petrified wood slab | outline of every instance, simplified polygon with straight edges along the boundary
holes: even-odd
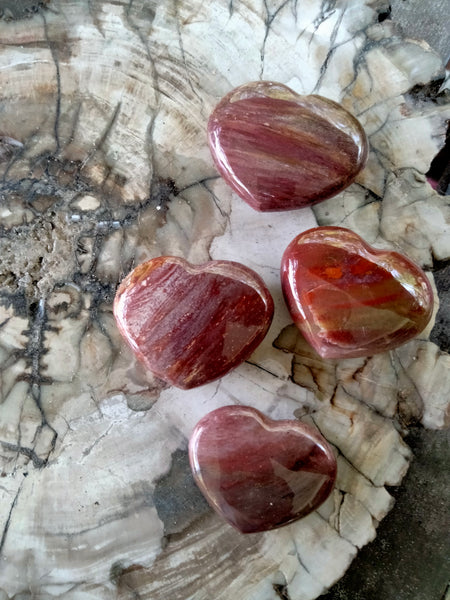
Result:
[[[0,588],[10,597],[21,592],[70,600],[122,598],[220,600],[315,599],[340,578],[362,546],[375,537],[377,525],[394,503],[385,486],[400,484],[413,455],[403,438],[411,422],[436,430],[448,425],[449,356],[428,339],[430,329],[401,348],[372,358],[325,362],[313,355],[292,325],[282,299],[279,278],[280,257],[289,240],[316,223],[349,226],[374,246],[401,250],[429,272],[434,263],[450,257],[449,203],[428,185],[425,174],[443,142],[450,111],[444,92],[429,102],[413,91],[443,76],[441,60],[426,44],[404,39],[389,20],[378,21],[387,4],[380,0],[251,2],[113,2],[56,0],[38,3],[6,3],[10,12],[0,23],[0,133],[1,371],[0,442],[2,447]],[[196,264],[212,258],[241,261],[264,277],[276,302],[275,318],[267,337],[249,361],[218,382],[186,392],[167,387],[142,369],[122,342],[112,318],[112,301],[119,281],[140,261],[165,254],[179,255]],[[260,78],[278,81],[303,94],[317,93],[343,104],[364,125],[371,146],[367,167],[346,191],[314,208],[288,213],[258,214],[236,197],[216,174],[206,141],[206,119],[219,99],[237,85]],[[197,421],[209,411],[229,403],[251,405],[272,418],[298,418],[319,428],[336,450],[339,459],[336,491],[318,511],[291,526],[264,534],[240,535],[211,512],[193,482],[187,460],[187,440]],[[15,21],[29,6],[31,18]]]

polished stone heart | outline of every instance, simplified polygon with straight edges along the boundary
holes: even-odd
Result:
[[[222,407],[208,414],[196,425],[189,444],[189,453],[191,466],[195,480],[211,506],[228,522],[243,533],[266,531],[288,524],[312,512],[326,500],[333,488],[336,475],[336,462],[331,446],[317,431],[298,421],[291,420],[273,421],[255,409],[239,405]]]
[[[431,318],[433,307],[433,293],[428,279],[422,270],[405,256],[395,252],[376,250],[370,246],[353,231],[339,227],[318,227],[302,233],[291,242],[283,256],[281,270],[282,287],[285,299],[293,320],[308,341],[323,358],[339,358],[367,356],[394,348],[408,341],[423,330]]]
[[[368,146],[364,131],[358,121],[339,104],[317,95],[300,96],[282,84],[265,81],[248,83],[234,90],[222,99],[213,112],[208,122],[208,139],[214,162],[221,175],[240,197],[258,211],[277,211],[295,209],[311,205],[333,196],[351,184],[366,162]]]
[[[211,261],[203,265],[192,265],[181,258],[165,256],[153,259],[137,267],[124,279],[117,292],[114,304],[114,314],[120,331],[137,356],[151,372],[168,383],[183,389],[193,388],[221,377],[248,358],[263,339],[270,325],[273,314],[273,300],[263,281],[254,271],[236,262],[224,261]]]

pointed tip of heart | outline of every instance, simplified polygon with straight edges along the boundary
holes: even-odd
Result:
[[[318,431],[296,420],[273,421],[254,408],[238,405],[221,407],[203,417],[195,427],[189,443],[189,453],[192,472],[199,487],[212,507],[230,524],[244,534],[271,530],[291,523],[314,511],[327,499],[334,487],[337,469],[335,456],[331,447]]]

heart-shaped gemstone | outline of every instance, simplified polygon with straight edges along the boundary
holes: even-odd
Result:
[[[243,85],[225,96],[213,111],[208,124],[208,139],[214,161],[221,175],[240,197],[258,211],[279,211],[306,207],[333,196],[348,186],[355,178],[366,162],[368,147],[366,136],[360,124],[350,113],[337,103],[317,95],[301,96],[282,84],[265,81],[260,81]]]
[[[189,453],[191,466],[195,480],[211,506],[228,522],[243,533],[265,531],[285,525],[305,516],[317,508],[326,500],[333,488],[336,475],[336,462],[331,446],[317,431],[298,421],[291,420],[275,421],[268,418],[254,408],[243,406],[225,406],[207,414],[196,426],[189,442]]]
[[[376,250],[366,243],[360,236],[348,229],[337,227],[318,227],[301,233],[288,246],[283,256],[281,270],[282,287],[285,299],[293,320],[308,341],[323,358],[339,358],[367,356],[394,348],[408,341],[423,330],[431,318],[433,307],[433,293],[428,279],[423,271],[406,257],[396,252]]]
[[[248,358],[263,339],[270,325],[273,314],[273,300],[263,281],[254,271],[236,262],[224,261],[211,261],[203,265],[192,265],[182,258],[165,256],[153,259],[135,268],[122,282],[117,292],[114,304],[114,314],[120,331],[137,356],[156,376],[177,387],[187,389],[202,385],[222,376]]]

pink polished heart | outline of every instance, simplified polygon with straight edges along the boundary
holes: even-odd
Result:
[[[211,261],[203,265],[192,265],[180,257],[157,257],[138,266],[124,279],[117,292],[114,304],[114,313],[119,330],[137,356],[151,372],[168,383],[183,389],[187,389],[202,385],[221,377],[248,358],[263,339],[270,325],[273,314],[273,300],[262,279],[252,270],[238,263],[227,261]]]
[[[355,233],[348,229],[337,227],[317,227],[300,234],[288,246],[283,256],[281,270],[282,288],[286,302],[294,322],[314,349],[324,358],[342,358],[367,356],[394,348],[413,338],[425,328],[431,317],[433,308],[433,293],[428,279],[420,267],[399,253],[374,249]]]
[[[331,446],[317,431],[298,421],[293,420],[273,421],[251,407],[239,406],[225,406],[207,414],[196,426],[189,442],[190,463],[196,482],[210,504],[226,521],[243,533],[261,532],[286,525],[312,512],[326,500],[333,488],[336,475],[336,462]]]
[[[208,125],[208,138],[213,159],[221,175],[240,197],[258,211],[278,211],[300,208],[314,204],[333,196],[351,184],[366,162],[368,150],[368,143],[362,126],[350,113],[337,103],[317,95],[301,96],[282,84],[266,81],[259,81],[246,84],[234,90],[222,99],[211,115]]]

